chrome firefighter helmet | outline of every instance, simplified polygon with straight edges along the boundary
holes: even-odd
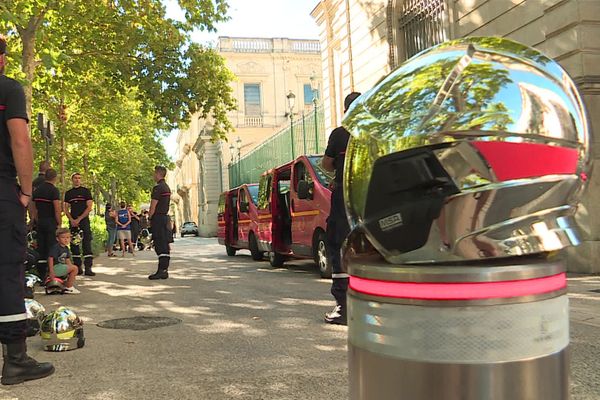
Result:
[[[67,351],[83,347],[85,343],[83,328],[83,323],[76,313],[66,307],[62,306],[46,315],[41,324],[41,335],[44,348],[47,351]]]
[[[28,247],[33,249],[37,248],[37,231],[33,230],[32,230],[28,232],[27,237],[27,243]]]
[[[25,276],[25,297],[27,298],[31,298],[31,300],[34,296],[34,291],[35,285],[40,283],[42,282],[40,278],[36,275],[31,273],[26,273]]]
[[[71,244],[75,246],[79,246],[82,242],[83,234],[82,230],[78,227],[73,227],[75,228],[71,228]]]
[[[344,187],[346,205],[353,230],[365,235],[369,242],[391,263],[417,263],[462,262],[551,252],[580,242],[574,216],[591,168],[589,128],[584,105],[573,81],[557,63],[534,49],[512,41],[496,37],[480,37],[450,41],[424,51],[408,61],[353,103],[342,123],[352,135],[346,156]]]
[[[46,294],[63,294],[66,288],[66,286],[64,280],[58,277],[50,278],[49,276],[46,280],[45,285],[45,290]]]
[[[45,307],[35,300],[26,298],[24,301],[26,310],[27,318],[27,336],[29,337],[37,335],[40,331],[40,325],[43,320],[45,316]]]

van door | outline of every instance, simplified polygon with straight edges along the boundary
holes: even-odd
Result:
[[[230,212],[230,221],[229,225],[230,229],[228,237],[229,237],[229,245],[237,245],[238,237],[238,210],[237,205],[238,193],[237,189],[230,191],[229,201],[228,204]]]
[[[246,187],[241,187],[238,193],[238,223],[239,229],[238,242],[240,246],[247,247],[248,243],[248,237],[251,220],[249,212],[250,204],[250,198],[247,192]]]
[[[226,193],[221,193],[219,197],[217,218],[218,222],[217,235],[219,244],[224,245],[226,244],[225,237],[226,239],[226,222],[225,217]]]
[[[320,210],[314,203],[314,187],[315,183],[309,169],[310,167],[302,157],[294,163],[291,182],[292,186],[290,203],[292,220],[292,249],[295,254],[305,256],[312,256],[312,249],[313,233],[318,224],[318,219],[320,214]],[[298,191],[301,184],[308,187],[307,197],[301,199]]]
[[[272,239],[272,222],[271,205],[272,173],[266,173],[261,176],[259,184],[257,204],[258,234],[258,243],[260,251],[271,251]]]

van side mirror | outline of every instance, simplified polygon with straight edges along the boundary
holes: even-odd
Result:
[[[248,212],[249,208],[249,203],[247,202],[240,202],[239,208],[240,206],[240,211],[245,213]]]
[[[300,180],[298,183],[297,191],[299,200],[300,199],[312,199],[312,196],[310,192],[310,186],[311,186],[308,182],[304,180]]]

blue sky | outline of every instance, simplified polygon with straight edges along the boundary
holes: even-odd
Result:
[[[200,43],[216,43],[218,36],[276,37],[318,39],[318,28],[310,13],[318,3],[318,0],[229,0],[229,21],[217,25],[217,33],[193,32],[193,40]],[[175,0],[164,0],[167,7],[167,16],[176,19],[180,19],[182,14]],[[176,148],[176,141],[177,132],[172,132],[163,142],[169,155],[174,159]]]

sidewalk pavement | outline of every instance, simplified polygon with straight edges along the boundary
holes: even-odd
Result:
[[[569,274],[568,279],[568,294],[570,301],[570,317],[571,321],[588,325],[600,328],[600,275],[589,275]]]

